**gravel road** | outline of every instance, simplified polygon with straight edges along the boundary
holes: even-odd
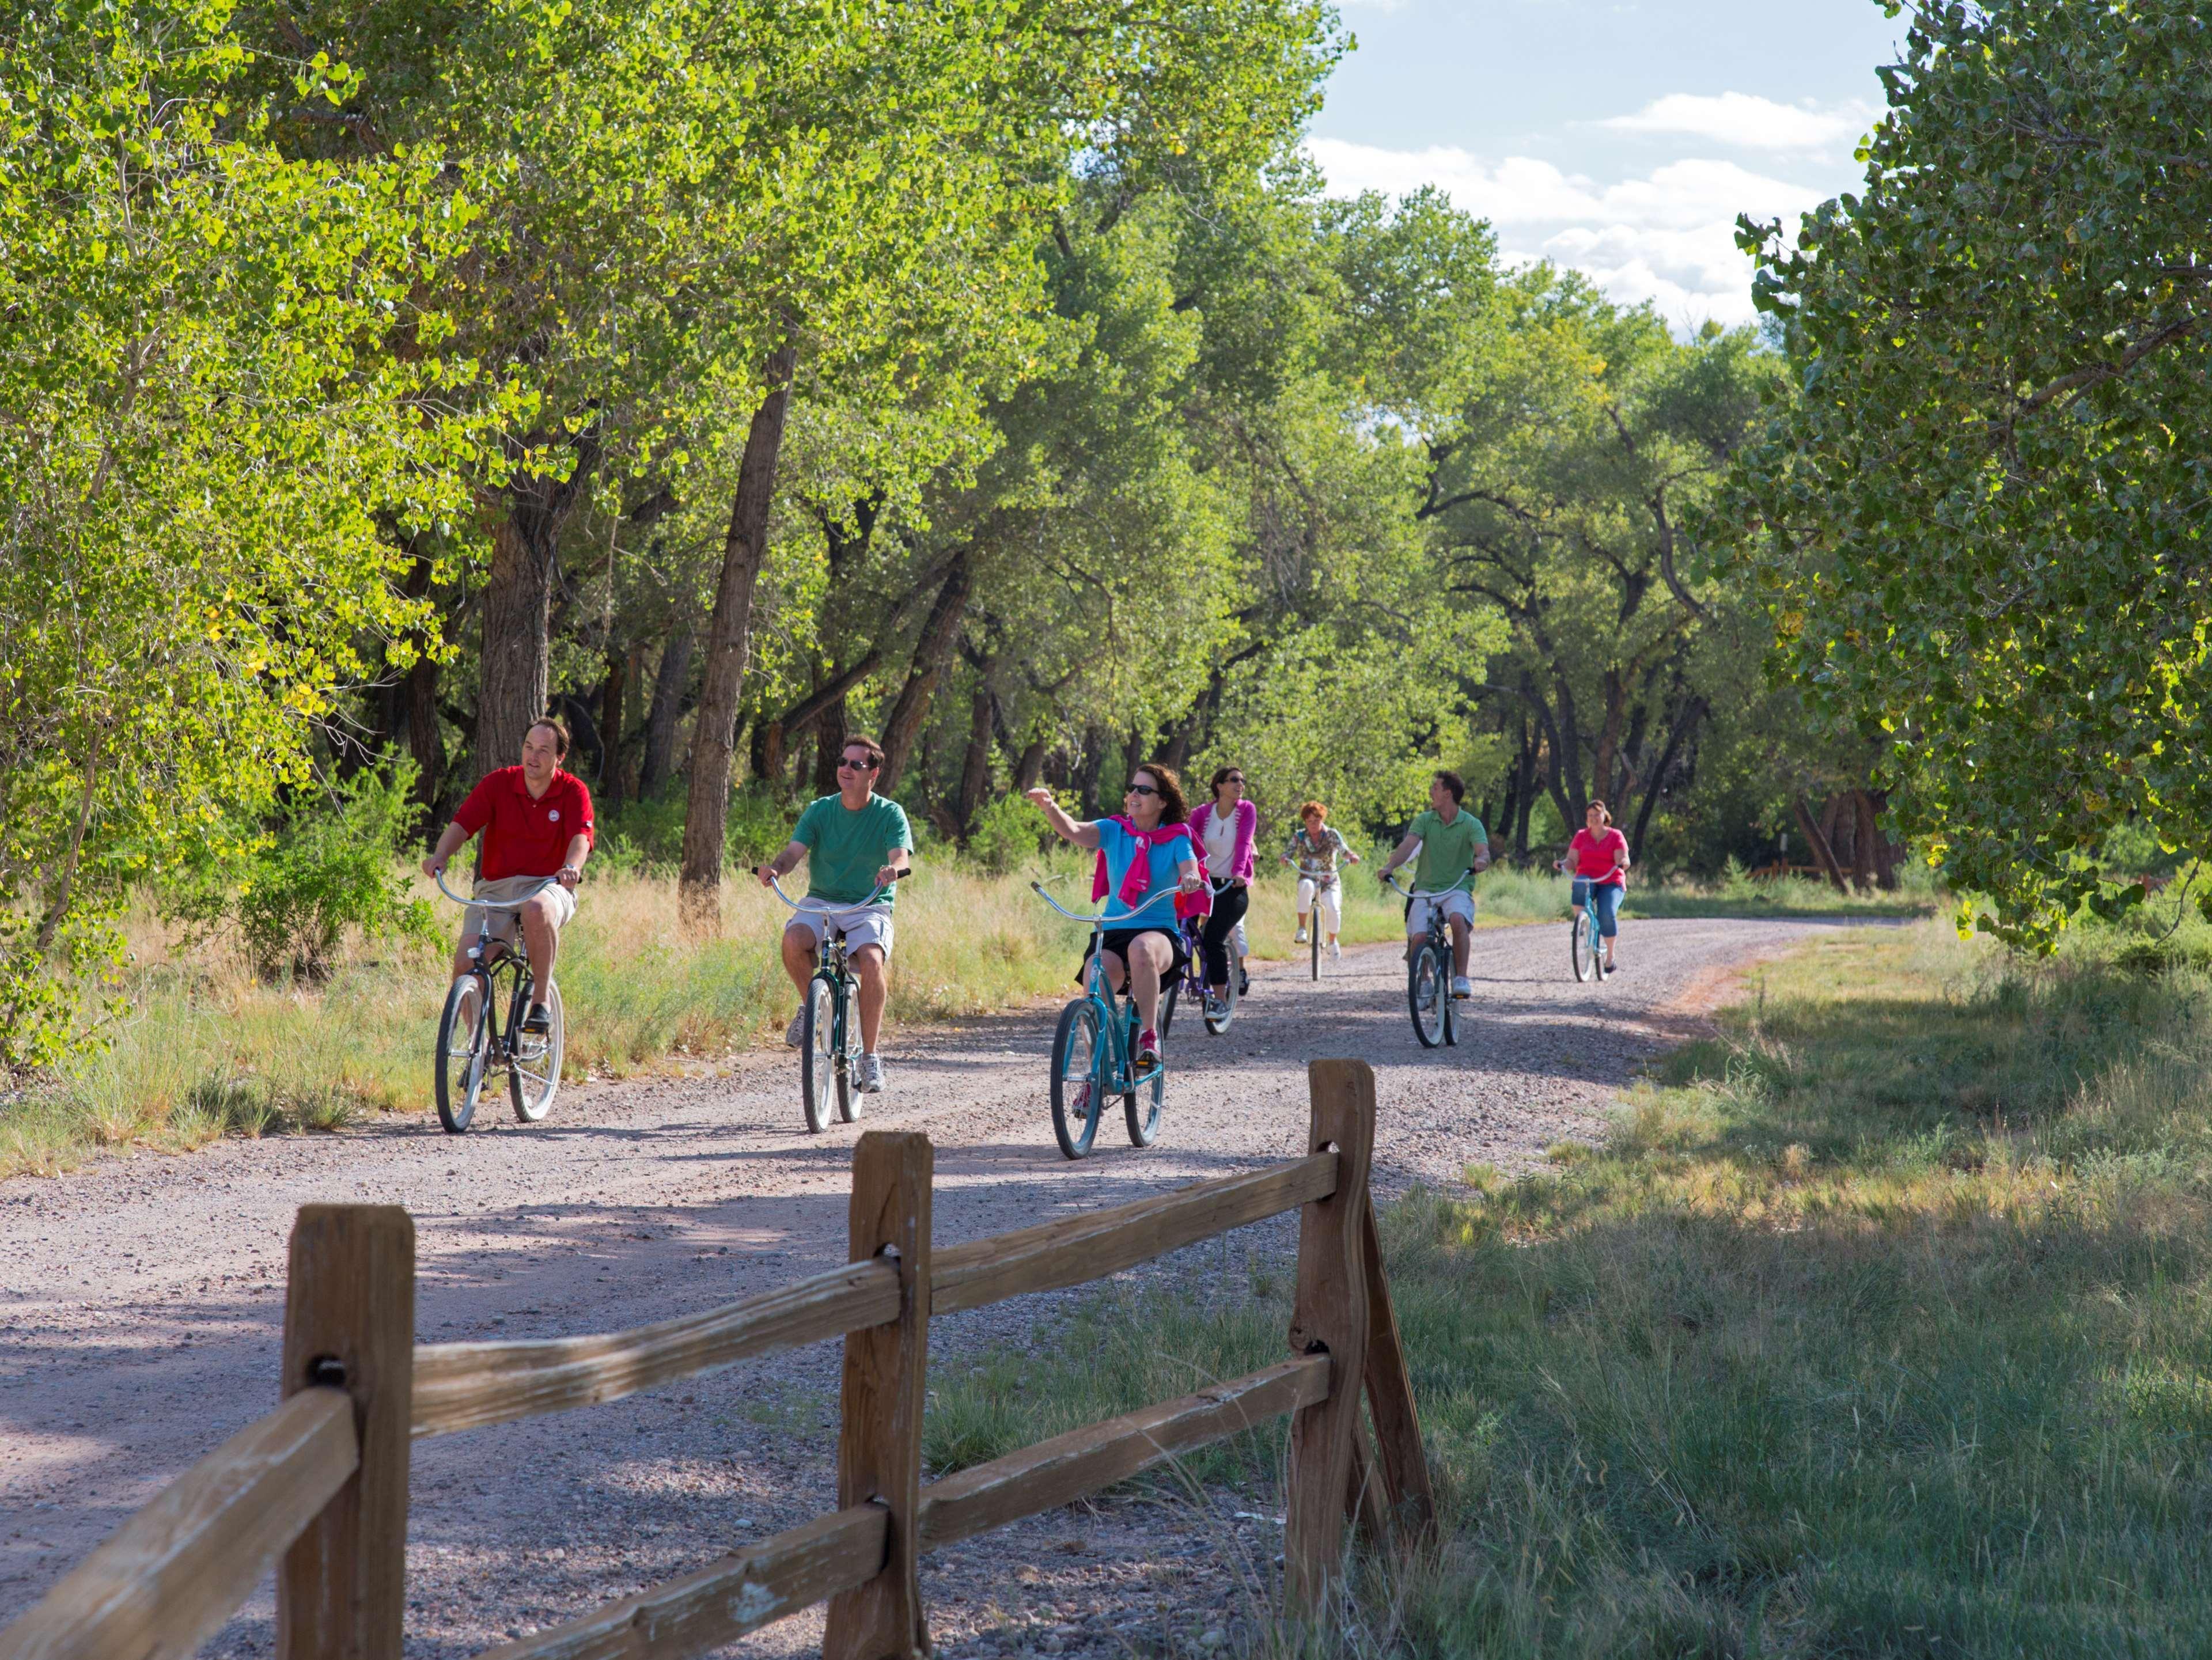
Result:
[[[295,1206],[311,1201],[404,1203],[417,1219],[422,1340],[558,1335],[635,1324],[730,1299],[842,1261],[851,1126],[810,1138],[799,1128],[796,1062],[779,1048],[700,1076],[571,1088],[544,1125],[522,1128],[484,1110],[466,1138],[439,1134],[434,1118],[386,1121],[339,1134],[227,1143],[189,1156],[105,1158],[68,1177],[0,1183],[0,1623],[27,1606],[168,1478],[273,1402],[287,1234]],[[1295,1152],[1307,1117],[1304,1063],[1316,1055],[1361,1055],[1378,1071],[1377,1188],[1453,1183],[1469,1161],[1522,1168],[1559,1139],[1591,1134],[1607,1098],[1641,1061],[1684,1039],[1729,970],[1839,924],[1712,920],[1634,922],[1624,935],[1626,972],[1599,988],[1571,981],[1563,927],[1505,928],[1478,933],[1460,1045],[1424,1052],[1412,1037],[1395,947],[1359,948],[1310,982],[1304,964],[1266,966],[1225,1037],[1177,1020],[1166,1129],[1154,1149],[1133,1151],[1109,1116],[1092,1158],[1070,1165],[1054,1148],[1044,1098],[1051,1007],[891,1035],[889,1092],[870,1099],[868,1122],[927,1130],[937,1146],[936,1237],[946,1243],[1271,1162]],[[444,1660],[573,1614],[832,1507],[835,1346],[823,1345],[592,1410],[422,1443],[414,1450],[408,1654]],[[1115,1500],[986,1536],[924,1566],[938,1642],[951,1655],[1146,1651],[1237,1642],[1243,1585],[1271,1560],[1267,1518]],[[1027,1299],[936,1322],[939,1350],[1030,1333],[1053,1299]],[[270,1653],[273,1612],[265,1586],[210,1651]],[[819,1614],[758,1633],[747,1651],[796,1654],[819,1640]],[[1220,1259],[1202,1245],[1146,1273],[1200,1272]]]

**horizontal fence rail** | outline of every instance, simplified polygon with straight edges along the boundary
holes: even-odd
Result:
[[[190,1657],[218,1629],[359,1467],[352,1402],[341,1389],[314,1389],[295,1395],[272,1413],[248,1425],[171,1483],[58,1584],[40,1602],[0,1633],[0,1654],[10,1660],[105,1660],[108,1657]]]
[[[916,1660],[929,1646],[915,1565],[920,1554],[1073,1502],[1189,1452],[1289,1415],[1284,1594],[1296,1612],[1317,1616],[1336,1588],[1347,1517],[1378,1538],[1417,1538],[1433,1525],[1433,1498],[1365,1183],[1374,1121],[1373,1074],[1356,1061],[1311,1065],[1312,1122],[1305,1155],[1279,1165],[932,1252],[933,1149],[921,1135],[870,1130],[855,1146],[849,1264],[719,1308],[624,1331],[547,1341],[413,1345],[413,1224],[396,1207],[307,1206],[293,1234],[283,1402],[167,1487],[0,1637],[0,1660],[184,1660],[223,1623],[272,1565],[277,1566],[279,1660],[398,1660],[409,1441],[604,1402],[745,1359],[837,1336],[845,1339],[837,1510],[690,1573],[486,1652],[482,1660],[690,1660],[826,1599],[825,1660]],[[1243,1377],[1060,1435],[925,1486],[919,1481],[927,1328],[933,1316],[1095,1280],[1206,1238],[1293,1210],[1301,1215],[1291,1359]]]
[[[714,1310],[617,1333],[563,1339],[416,1346],[411,1433],[421,1438],[595,1404],[750,1358],[895,1320],[901,1304],[896,1272],[885,1264],[868,1262],[833,1270]]]

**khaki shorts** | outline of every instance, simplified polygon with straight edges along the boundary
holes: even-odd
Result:
[[[481,921],[488,918],[492,939],[505,941],[513,939],[519,920],[516,911],[489,909],[472,904],[464,911],[462,939],[465,946],[475,943]],[[477,882],[471,897],[495,903],[516,903],[532,894],[546,879],[527,876]],[[553,907],[553,925],[556,933],[575,913],[574,892],[556,882],[544,889]]]
[[[1431,932],[1432,915],[1440,909],[1445,918],[1457,917],[1472,927],[1475,916],[1472,897],[1463,890],[1454,889],[1435,900],[1418,898],[1413,901],[1407,920],[1407,934],[1409,939],[1424,936]]]
[[[871,944],[879,947],[888,961],[893,948],[894,922],[892,907],[881,902],[872,905],[835,905],[833,902],[811,901],[802,902],[807,908],[793,913],[785,931],[804,931],[818,949],[825,923],[835,926],[845,938],[848,955]],[[829,903],[834,907],[826,914],[817,907]]]

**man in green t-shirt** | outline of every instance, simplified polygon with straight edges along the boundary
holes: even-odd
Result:
[[[1407,913],[1408,959],[1425,945],[1439,915],[1449,925],[1452,937],[1454,968],[1452,996],[1464,1000],[1473,994],[1468,973],[1474,909],[1472,895],[1474,873],[1486,868],[1491,861],[1486,830],[1480,819],[1462,808],[1466,785],[1456,773],[1443,769],[1434,774],[1429,793],[1431,808],[1414,818],[1405,837],[1378,870],[1386,885],[1392,872],[1419,854],[1413,880],[1414,891],[1440,897],[1414,899]]]
[[[817,799],[803,811],[787,847],[757,873],[763,885],[794,868],[802,858],[809,860],[809,897],[817,905],[794,913],[781,938],[781,958],[803,1003],[787,1031],[786,1042],[795,1047],[802,1042],[805,1000],[817,963],[823,927],[835,925],[847,939],[847,960],[857,982],[862,1047],[856,1086],[868,1092],[881,1091],[884,1075],[877,1047],[888,993],[888,960],[893,943],[894,880],[908,872],[913,841],[908,818],[900,805],[872,793],[884,753],[872,737],[857,733],[845,738],[838,766],[839,793]],[[879,901],[863,904],[879,887],[884,890]]]

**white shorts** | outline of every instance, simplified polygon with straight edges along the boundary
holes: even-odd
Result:
[[[1318,890],[1318,900],[1322,913],[1327,918],[1327,931],[1333,933],[1340,932],[1340,897],[1341,878]],[[1297,909],[1302,915],[1314,910],[1317,896],[1316,879],[1303,876],[1298,882],[1297,894]]]
[[[866,946],[878,946],[887,961],[892,953],[894,935],[893,906],[884,903],[836,907],[827,912],[815,909],[810,901],[807,909],[793,913],[786,931],[805,931],[817,948],[822,941],[823,927],[833,924],[844,937],[848,954]]]
[[[513,939],[519,920],[518,912],[471,905],[464,911],[462,939],[465,945],[472,945],[478,936],[481,919],[489,919],[490,937],[503,941]],[[509,903],[520,901],[538,889],[545,879],[535,875],[477,881],[471,891],[471,897],[490,902]],[[556,883],[543,890],[551,903],[556,934],[573,916],[576,907],[574,891]]]
[[[1439,910],[1448,918],[1455,916],[1463,920],[1471,927],[1475,917],[1471,896],[1464,890],[1454,889],[1435,900],[1416,898],[1412,903],[1407,920],[1407,938],[1424,936],[1431,932],[1432,912]]]

